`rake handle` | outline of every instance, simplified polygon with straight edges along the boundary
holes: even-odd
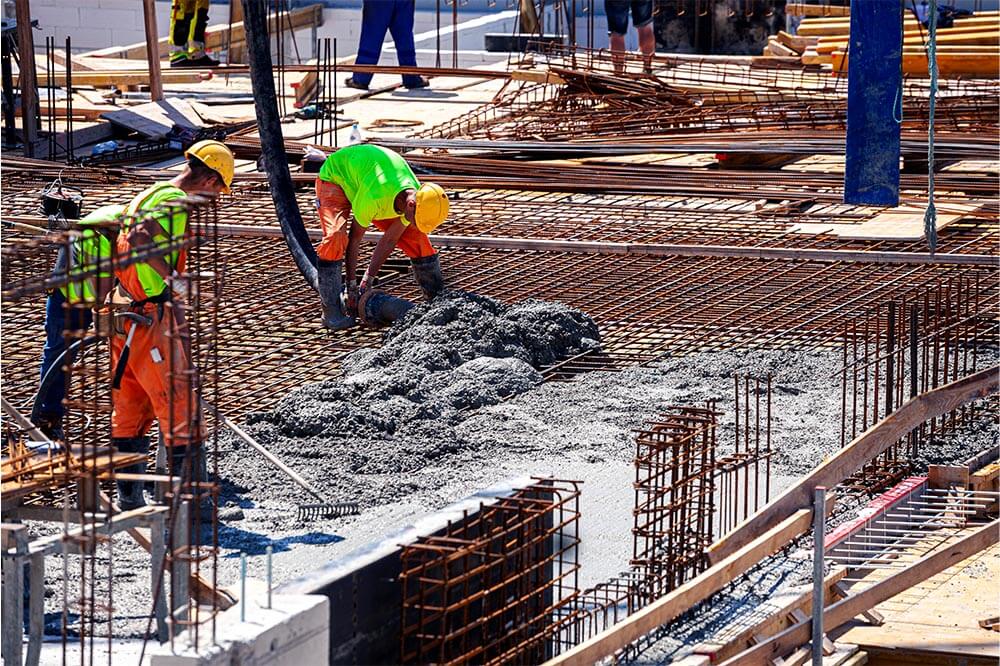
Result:
[[[328,501],[303,478],[274,455],[262,445],[257,442],[236,424],[203,398],[201,398],[201,403],[235,434],[261,454],[305,490],[321,502],[327,505]]]

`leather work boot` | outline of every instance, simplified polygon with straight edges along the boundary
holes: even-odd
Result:
[[[430,301],[445,289],[445,285],[441,270],[438,253],[431,256],[411,259],[414,277],[424,296],[425,300]]]
[[[118,480],[116,486],[119,506],[123,512],[140,508],[146,505],[143,489],[145,484],[141,481],[128,481]],[[121,453],[140,453],[148,457],[150,442],[149,437],[135,437],[133,438],[113,438],[112,443]],[[146,462],[144,461],[119,469],[122,473],[141,474],[146,471]]]
[[[356,325],[356,320],[345,314],[342,296],[342,260],[332,261],[318,260],[319,293],[323,306],[323,326],[333,330],[343,330]]]

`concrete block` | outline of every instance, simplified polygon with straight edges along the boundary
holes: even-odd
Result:
[[[138,30],[126,28],[120,29],[116,28],[112,32],[112,36],[110,44],[121,46],[142,42],[145,38],[145,34],[143,30]]]
[[[85,16],[81,17],[81,24],[87,24],[87,17],[92,16],[94,21],[99,21],[101,25],[107,26],[114,29],[123,30],[133,29],[144,30],[144,25],[142,12],[134,9],[112,9],[100,7],[97,11],[89,12],[84,12]]]
[[[61,28],[62,34],[57,40],[59,44],[64,44],[65,35],[69,35],[72,39],[72,46],[74,51],[87,50],[92,50],[105,48],[111,44],[111,40],[112,30],[109,28],[81,27],[71,29],[67,31]]]
[[[142,2],[137,2],[134,0],[98,0],[98,6],[102,8],[138,11],[141,15],[142,9]]]
[[[245,623],[240,621],[241,609],[239,604],[219,615],[216,628],[218,643],[211,643],[211,632],[204,630],[199,632],[200,645],[196,649],[190,645],[194,632],[184,632],[174,639],[174,653],[168,643],[156,648],[151,656],[150,666],[228,666],[235,663],[244,666],[262,666],[266,664],[294,664],[298,666],[321,666],[327,663],[329,645],[330,601],[322,595],[273,595],[271,610],[266,607],[266,586],[262,581],[247,580],[247,598],[240,603],[247,603]]]
[[[43,32],[44,33],[53,28],[71,28],[80,26],[80,16],[77,7],[54,6],[50,7],[42,6],[32,6],[31,16],[37,20]]]

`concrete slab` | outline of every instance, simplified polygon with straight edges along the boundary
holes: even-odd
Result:
[[[210,628],[204,625],[199,628],[197,650],[193,645],[193,632],[187,631],[174,638],[172,650],[169,643],[154,648],[149,663],[153,666],[222,666],[237,663],[246,666],[262,666],[266,664],[296,664],[300,666],[320,666],[325,663],[329,644],[329,599],[318,595],[273,595],[271,608],[267,608],[267,586],[263,581],[247,580],[247,595],[237,605],[217,617],[215,633],[218,642],[213,642]],[[245,620],[240,618],[245,612]]]

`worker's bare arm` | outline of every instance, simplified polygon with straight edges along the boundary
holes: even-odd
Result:
[[[370,282],[378,272],[396,245],[399,239],[405,231],[406,227],[401,220],[397,220],[386,230],[374,249],[366,275],[370,287]]]
[[[345,272],[348,285],[356,280],[360,244],[368,228],[360,225],[356,220],[354,220],[349,234],[349,238],[345,260]]]

